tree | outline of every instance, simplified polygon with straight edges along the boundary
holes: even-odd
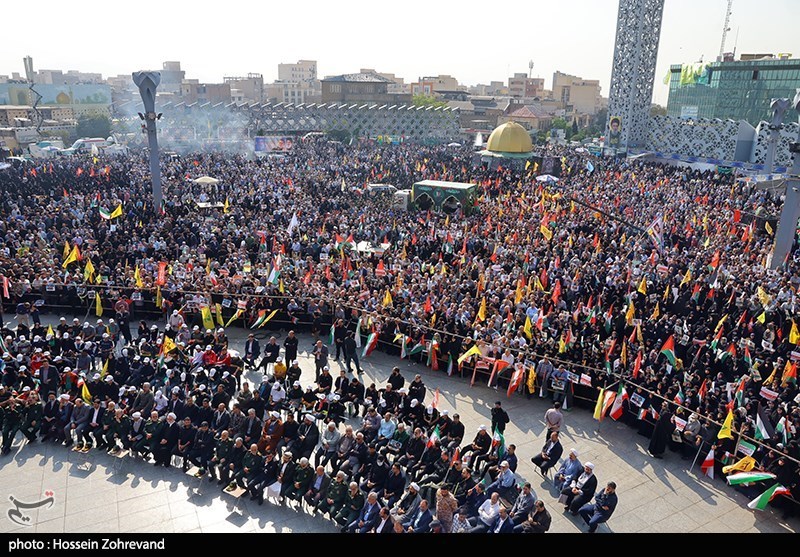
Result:
[[[579,130],[578,127],[577,119],[573,119],[572,126],[572,135],[577,135]]]
[[[79,138],[90,137],[96,137],[105,138],[109,136],[111,131],[111,121],[105,114],[82,114],[78,119],[76,132]]]
[[[651,106],[650,111],[650,116],[657,116],[655,115],[665,116],[667,115],[667,111],[666,107],[653,103]]]
[[[553,119],[551,127],[553,128],[567,130],[568,126],[568,125],[567,121],[563,118],[560,117]]]
[[[439,100],[435,97],[430,95],[419,94],[413,96],[412,100],[412,104],[417,107],[422,106],[426,107],[430,106],[435,108],[438,107],[447,107],[447,102]]]

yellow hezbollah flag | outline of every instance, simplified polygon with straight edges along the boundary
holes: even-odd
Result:
[[[480,350],[477,345],[473,345],[470,349],[457,359],[460,366],[466,360],[473,355],[481,355]]]
[[[547,241],[550,241],[553,235],[552,231],[546,226],[544,224],[540,225],[540,231]]]
[[[134,277],[135,279],[135,284],[137,288],[141,288],[145,285],[143,283],[138,265],[137,265],[135,269]]]
[[[63,249],[63,253],[62,258],[67,259],[70,253],[71,249],[68,241],[65,240],[64,248]]]
[[[483,297],[476,317],[481,322],[485,321],[486,317],[487,308],[486,307],[486,302],[485,297]]]
[[[773,229],[769,222],[765,222],[765,230],[769,233],[767,234],[773,235]]]
[[[86,403],[91,403],[92,401],[92,397],[90,392],[85,382],[82,384],[81,393],[81,397],[84,401]]]
[[[95,273],[95,269],[90,259],[87,259],[87,260],[84,272],[84,278],[86,282],[90,281],[92,277]]]
[[[635,315],[635,309],[634,304],[630,301],[629,306],[629,307],[626,313],[626,322],[628,325],[632,324],[632,320],[634,319]]]
[[[601,388],[599,392],[598,398],[594,409],[593,418],[599,421],[601,419],[604,399],[605,389]]]
[[[226,328],[230,326],[232,322],[239,318],[242,312],[242,310],[240,309],[236,311],[236,312],[228,321],[225,325]]]
[[[732,411],[729,409],[727,416],[724,421],[722,426],[717,436],[718,439],[728,438],[733,439],[734,437],[732,433],[733,415]]]
[[[536,374],[535,369],[532,365],[528,373],[527,384],[528,392],[532,395],[535,391],[535,384]]]
[[[230,206],[228,197],[226,196],[225,202],[223,207],[223,211],[225,215],[226,214],[229,212],[229,208]]]
[[[54,338],[55,336],[54,329],[53,331],[52,325],[48,325],[47,333],[46,334]]]
[[[687,269],[687,270],[679,286],[679,288],[683,286],[684,284],[688,284],[692,277],[690,269]]]
[[[222,315],[222,307],[220,303],[216,303],[215,305],[216,311],[216,318],[217,322],[220,327],[224,327],[224,321]]]
[[[526,320],[523,328],[523,332],[530,341],[532,338],[532,323],[529,315],[528,317],[527,315]]]
[[[259,328],[261,328],[275,316],[279,310],[275,308],[258,327]]]
[[[789,336],[789,343],[796,344],[800,343],[800,332],[795,322],[792,319],[792,324]]]
[[[101,317],[103,313],[102,303],[101,300],[99,292],[98,291],[95,295],[96,305],[95,309],[96,315],[97,317]]]
[[[393,303],[393,300],[391,295],[389,289],[387,289],[382,303],[383,307],[387,307]]]
[[[161,308],[163,303],[163,301],[161,293],[160,286],[157,286],[156,296],[156,300],[155,301],[156,307]]]
[[[640,283],[637,291],[642,294],[645,295],[647,294],[646,287],[646,279],[643,277]]]
[[[763,306],[767,306],[770,302],[771,298],[761,286],[758,286],[756,292],[760,302]]]
[[[62,264],[62,268],[67,268],[68,265],[73,262],[78,261],[80,257],[80,253],[77,245],[74,245],[70,253]]]
[[[173,350],[177,349],[177,346],[173,340],[166,335],[162,344],[162,354],[166,355]]]
[[[122,205],[121,203],[110,215],[110,218],[112,219],[123,216]]]
[[[655,320],[659,317],[660,313],[659,302],[657,302],[652,314],[650,318],[651,320]]]
[[[102,368],[101,373],[101,378],[104,378],[108,372],[108,369],[109,359],[106,359]]]
[[[756,462],[751,456],[746,456],[732,465],[725,466],[722,468],[723,474],[727,475],[734,471],[748,472],[754,469]]]
[[[212,330],[215,328],[213,319],[209,307],[206,306],[201,308],[201,312],[203,327],[208,330]]]

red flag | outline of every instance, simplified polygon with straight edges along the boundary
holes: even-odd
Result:
[[[429,295],[426,299],[424,306],[424,312],[427,313],[431,313],[432,311],[432,306],[430,297]]]
[[[740,222],[741,218],[741,211],[738,209],[736,209],[735,211],[734,209],[733,222],[736,223]]]
[[[464,255],[466,254],[467,250],[467,244],[466,235],[463,240],[461,254]]]
[[[540,282],[543,288],[546,289],[548,285],[548,276],[545,268],[543,268],[540,274]]]
[[[642,362],[642,354],[641,350],[637,352],[637,356],[635,362],[632,375],[634,379],[637,379],[641,368]]]
[[[84,171],[83,171],[82,167],[78,167],[78,169],[76,171],[76,176],[78,176],[78,177],[82,175]]]
[[[704,379],[698,392],[698,395],[701,400],[703,400],[707,394],[708,387],[707,386],[707,379]]]
[[[557,304],[562,291],[560,281],[561,280],[557,280],[554,286],[552,296],[552,301],[553,299],[554,304]]]
[[[383,260],[380,260],[375,270],[375,275],[381,277],[382,277],[386,276],[386,272]]]
[[[162,285],[166,284],[166,274],[167,262],[159,262],[157,280],[157,284]]]
[[[507,390],[507,397],[510,397],[518,388],[522,384],[525,373],[525,369],[523,365],[518,365],[513,374]]]
[[[431,404],[433,408],[438,409],[440,394],[439,388],[437,387],[436,391],[435,391],[433,399]]]

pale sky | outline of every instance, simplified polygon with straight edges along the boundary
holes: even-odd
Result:
[[[272,2],[244,0],[228,3],[193,3],[171,0],[120,0],[92,5],[81,3],[71,6],[51,0],[40,0],[29,6],[14,7],[15,19],[3,26],[3,47],[0,51],[0,74],[24,73],[22,57],[31,54],[35,69],[55,69],[102,73],[104,77],[145,69],[160,69],[162,61],[180,60],[188,78],[220,83],[223,76],[262,73],[267,83],[277,78],[277,63],[308,59],[317,60],[319,76],[356,72],[362,67],[393,73],[411,82],[424,75],[450,74],[466,85],[505,80],[515,72],[528,72],[528,60],[534,60],[533,76],[545,77],[545,88],[550,88],[554,70],[601,81],[602,96],[608,96],[618,4],[617,0],[506,0],[502,2],[438,2],[415,0],[381,3],[363,0]],[[654,89],[654,101],[666,105],[667,87],[661,82],[670,64],[716,59],[719,49],[727,0],[666,0]],[[788,52],[800,58],[800,0],[735,0],[725,51],[732,51],[738,34],[737,53]]]

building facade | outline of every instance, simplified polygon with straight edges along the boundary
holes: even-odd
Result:
[[[513,77],[508,77],[508,90],[511,97],[518,98],[542,98],[544,94],[544,78],[532,78],[524,73],[515,73]]]
[[[579,114],[585,114],[594,115],[600,110],[603,104],[601,98],[601,89],[599,80],[590,80],[556,71],[553,76],[552,98],[556,101],[560,102],[567,112],[575,112]]]
[[[400,104],[412,102],[412,95],[403,93],[397,94],[388,93],[388,86],[392,81],[374,73],[358,73],[356,74],[347,74],[336,76],[330,76],[322,80],[322,103],[339,102],[366,102]]]
[[[770,103],[773,98],[793,98],[800,85],[800,59],[778,58],[749,59],[748,55],[742,55],[742,59],[735,61],[714,62],[704,65],[671,65],[670,70],[669,93],[667,111],[669,116],[687,119],[710,118],[744,120],[754,126],[763,120],[769,120],[771,116]]]

